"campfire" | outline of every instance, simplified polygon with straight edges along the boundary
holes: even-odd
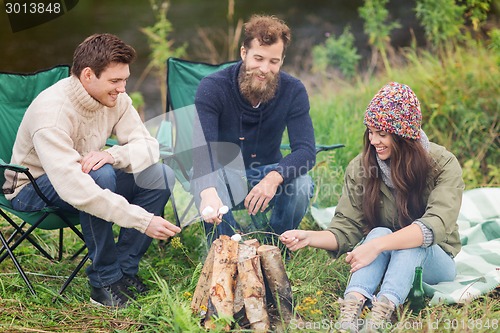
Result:
[[[276,246],[268,245],[260,245],[256,239],[241,241],[234,240],[227,236],[222,236],[213,242],[203,267],[192,299],[191,308],[194,313],[201,316],[204,327],[208,329],[213,328],[213,317],[230,317],[242,327],[247,327],[256,332],[266,332],[282,324],[288,325],[293,317],[292,292],[290,283],[286,273],[280,249]]]

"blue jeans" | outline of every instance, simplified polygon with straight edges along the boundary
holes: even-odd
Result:
[[[310,200],[313,196],[314,184],[310,176],[306,174],[293,179],[280,185],[277,190],[276,194],[269,204],[268,210],[272,208],[271,217],[267,225],[257,226],[256,227],[263,230],[280,234],[287,230],[299,228],[298,227],[308,208]],[[241,229],[230,210],[228,213],[223,216],[223,221],[214,228],[213,224],[204,222],[209,244],[221,235],[233,235],[236,229]],[[248,184],[245,181],[245,185],[251,188],[256,185],[271,171],[275,168],[277,164],[266,165],[246,170],[246,177]],[[224,204],[228,204],[230,199],[220,194],[227,192],[218,188],[218,192]],[[235,209],[244,209],[243,203],[236,203]],[[233,193],[237,190],[233,187]],[[233,176],[229,175],[227,177],[231,178]]]
[[[412,285],[415,272],[415,267],[421,266],[423,271],[423,282],[430,284],[435,284],[445,281],[452,281],[456,275],[456,266],[453,259],[437,245],[433,245],[427,248],[420,247],[408,249],[388,251],[383,252],[370,264],[353,273],[345,292],[345,295],[350,292],[358,292],[365,296],[367,299],[371,300],[380,284],[380,289],[377,297],[384,295],[397,306],[403,304],[408,295]],[[364,242],[392,233],[390,229],[382,227],[378,227],[371,230],[367,236]]]
[[[133,228],[121,228],[116,243],[112,228],[114,224],[84,212],[79,211],[81,227],[92,263],[86,269],[90,284],[95,287],[102,287],[118,281],[125,275],[133,276],[137,274],[140,261],[153,239]],[[88,173],[100,187],[109,190],[126,198],[130,203],[141,207],[158,216],[162,216],[171,192],[169,188],[174,186],[175,177],[171,169],[162,164],[155,164],[136,175],[113,169],[111,165],[107,164],[97,170]],[[47,206],[34,191],[33,186],[29,184],[23,188],[17,196],[12,200],[12,204],[15,209],[25,211],[35,211]],[[61,199],[48,179],[47,175],[43,175],[35,181],[53,206],[59,207],[62,211],[79,212],[75,208]]]

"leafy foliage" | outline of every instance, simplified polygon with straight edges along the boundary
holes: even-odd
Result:
[[[407,57],[418,68],[415,70],[416,78],[414,85],[422,105],[423,115],[423,126],[431,139],[445,146],[453,152],[464,167],[468,188],[498,184],[500,181],[497,176],[499,163],[500,125],[499,121],[500,99],[490,97],[500,95],[500,85],[494,83],[500,74],[494,54],[478,43],[470,41],[468,45],[462,48],[458,48],[451,56],[438,62],[431,54],[423,53],[420,57],[410,52]],[[477,169],[467,169],[471,162]]]
[[[141,30],[147,37],[149,46],[151,50],[150,58],[150,62],[142,75],[147,75],[150,71],[154,71],[154,73],[158,78],[162,95],[163,109],[166,110],[166,60],[170,57],[183,57],[186,53],[186,44],[174,48],[174,41],[170,36],[173,30],[172,24],[167,17],[169,2],[168,0],[150,0],[151,7],[155,15],[155,23],[151,26],[141,28]]]
[[[500,29],[494,29],[489,32],[490,40],[488,47],[490,49],[496,54],[497,59],[497,63],[500,67]]]
[[[417,0],[417,4],[415,9],[417,18],[420,20],[424,28],[427,39],[435,48],[440,48],[444,44],[460,40],[461,38],[461,29],[464,23],[463,15],[465,11],[465,6],[456,4],[454,0]]]
[[[390,45],[390,34],[392,30],[401,27],[400,23],[396,21],[389,21],[389,12],[385,7],[389,0],[365,0],[364,5],[359,10],[360,15],[364,20],[364,31],[369,37],[369,43],[372,47],[374,53],[380,53],[385,68],[390,74],[391,68],[387,54],[387,50]]]
[[[346,27],[341,35],[337,39],[333,36],[328,36],[324,44],[325,45],[317,45],[312,48],[313,65],[313,71],[317,72],[321,72],[325,70],[329,67],[339,68],[343,75],[348,78],[352,78],[357,72],[357,66],[361,57],[357,52],[357,50],[354,45],[354,37],[349,27]]]
[[[475,31],[479,30],[480,27],[483,22],[486,21],[490,8],[491,0],[463,0],[466,5],[465,17],[471,22],[472,26]]]

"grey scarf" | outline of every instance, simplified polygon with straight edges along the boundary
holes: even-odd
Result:
[[[382,179],[385,184],[391,189],[395,189],[392,181],[391,174],[390,161],[388,160],[384,161],[379,159],[378,155],[376,155],[377,161],[380,168],[382,172]],[[419,141],[426,151],[429,151],[430,147],[429,139],[428,138],[423,130],[421,128],[420,133],[420,137]]]

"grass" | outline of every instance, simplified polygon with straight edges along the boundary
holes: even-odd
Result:
[[[184,230],[180,242],[171,242],[167,245],[154,241],[142,263],[140,274],[151,288],[150,294],[139,298],[136,303],[123,310],[112,310],[91,305],[88,300],[89,294],[86,279],[83,272],[79,274],[69,287],[64,295],[51,302],[58,289],[75,264],[67,259],[53,263],[30,251],[18,251],[18,257],[33,283],[38,297],[31,296],[9,260],[3,261],[0,276],[0,331],[5,332],[203,332],[198,323],[200,319],[190,313],[189,304],[206,252],[200,224],[193,224]],[[291,322],[287,332],[325,332],[334,325],[339,310],[336,301],[347,285],[349,268],[341,259],[333,261],[325,251],[309,248],[294,253],[286,265],[294,296],[295,309],[304,322]],[[418,316],[412,316],[404,309],[398,313],[392,332],[493,332],[494,325],[500,320],[500,301],[497,293],[493,292],[489,295],[463,305],[441,305],[426,309]],[[44,242],[50,248],[56,248],[57,235],[53,232],[42,232],[54,235]],[[219,326],[221,331],[226,322],[222,321]],[[75,245],[67,250],[77,249]],[[316,228],[308,224],[307,228]],[[245,330],[234,329],[241,332]]]
[[[424,114],[424,129],[432,140],[451,147],[463,165],[474,160],[470,167],[463,167],[468,189],[479,186],[499,186],[498,116],[500,89],[496,78],[500,77],[498,56],[481,48],[473,47],[461,50],[443,61],[427,54],[420,55],[410,50],[407,55],[407,66],[393,69],[393,77],[372,77],[351,83],[315,80],[315,86],[308,82],[317,142],[325,144],[342,142],[346,148],[319,155],[317,167],[311,172],[317,185],[313,204],[324,206],[335,205],[340,195],[344,169],[348,162],[361,150],[362,119],[366,105],[378,89],[388,81],[393,80],[409,84],[417,93],[421,101]],[[6,259],[0,266],[0,332],[203,332],[197,317],[190,312],[189,305],[207,251],[203,230],[199,222],[185,228],[178,239],[166,244],[154,241],[141,263],[140,274],[152,290],[127,309],[113,310],[92,306],[89,302],[87,280],[83,271],[72,282],[64,295],[51,302],[65,278],[77,264],[65,258],[62,262],[51,262],[43,258],[28,243],[16,249],[16,254],[38,293],[36,297],[31,296],[10,260]],[[286,269],[292,285],[296,313],[301,316],[303,322],[291,322],[286,332],[326,332],[333,328],[339,309],[336,302],[347,285],[349,268],[341,258],[335,260],[325,251],[308,248],[293,253],[291,259],[286,262]],[[397,320],[389,331],[396,332],[497,332],[500,319],[500,298],[497,290],[466,304],[429,306],[417,316],[410,315],[404,307],[396,314]],[[37,237],[54,256],[57,250],[57,233],[52,231],[36,231]],[[66,258],[81,245],[74,237],[66,237]],[[307,215],[300,227],[308,229],[317,229],[311,215]],[[7,235],[11,232],[10,227],[0,219],[0,229]],[[219,332],[226,325],[227,320],[221,319],[215,322]],[[172,209],[168,204],[165,215],[172,221]],[[483,115],[490,117],[485,128]],[[234,331],[245,332],[236,325]]]

